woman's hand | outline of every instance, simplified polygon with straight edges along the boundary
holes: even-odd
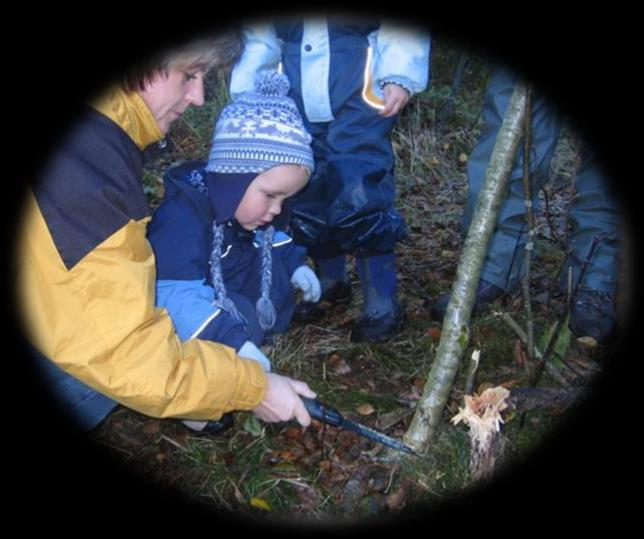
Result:
[[[311,418],[298,395],[301,395],[312,398],[316,398],[316,393],[312,391],[306,383],[273,373],[267,373],[268,387],[264,400],[253,411],[256,416],[263,421],[270,422],[288,421],[295,418],[302,426],[306,427],[310,425]]]

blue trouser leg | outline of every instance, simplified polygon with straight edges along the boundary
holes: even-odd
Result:
[[[582,162],[575,180],[576,194],[571,205],[570,214],[572,229],[568,237],[569,254],[564,264],[562,275],[562,288],[566,288],[568,268],[573,268],[572,285],[576,286],[585,261],[593,251],[585,270],[581,288],[610,293],[615,293],[618,267],[617,261],[621,238],[624,237],[623,224],[614,194],[614,184],[607,179],[597,162],[593,151],[586,146],[582,150]]]
[[[363,307],[363,314],[379,317],[392,312],[397,304],[397,277],[394,252],[388,254],[365,257],[356,257],[356,269],[360,279],[364,302]]]
[[[315,263],[322,290],[323,292],[329,289],[337,282],[347,283],[348,281],[346,262],[346,256],[343,254],[337,256],[328,258],[316,258]]]
[[[32,347],[33,356],[37,370],[41,373],[45,381],[51,389],[54,397],[58,400],[63,412],[69,415],[70,419],[82,430],[90,431],[106,418],[109,413],[116,407],[118,403],[93,389],[64,371],[53,362]]]
[[[523,149],[521,148],[509,180],[508,192],[499,212],[496,230],[490,243],[481,273],[481,278],[503,289],[512,289],[518,285],[524,272],[524,255],[527,229],[526,225],[523,180]],[[515,76],[504,70],[498,70],[488,85],[483,111],[485,124],[479,140],[469,159],[468,168],[469,191],[463,219],[463,231],[467,231],[475,209],[495,142],[517,81]],[[560,119],[542,98],[535,96],[532,103],[532,146],[530,162],[532,189],[531,198],[535,211],[538,204],[538,188],[545,182],[561,126]]]
[[[306,247],[309,254],[317,258],[327,258],[336,256],[342,252],[342,247],[335,241],[327,224],[326,209],[328,202],[326,175],[326,158],[330,151],[327,142],[329,123],[306,123],[307,127],[313,137],[312,146],[315,158],[315,168],[305,188],[290,200],[290,205],[292,212],[292,231],[295,242]]]
[[[308,185],[294,197],[292,202],[294,238],[296,242],[306,246],[310,255],[316,258],[328,258],[344,253],[356,252],[360,257],[391,252],[406,232],[402,219],[394,206],[395,193],[394,158],[390,136],[396,118],[381,118],[377,111],[366,105],[358,93],[344,103],[333,121],[328,123],[306,123],[314,139],[313,146],[316,162],[316,169]]]

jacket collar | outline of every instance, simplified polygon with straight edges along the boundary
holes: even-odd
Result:
[[[127,93],[119,87],[114,87],[92,104],[92,107],[109,118],[122,128],[142,151],[149,145],[162,139],[163,135],[152,113],[137,92]]]

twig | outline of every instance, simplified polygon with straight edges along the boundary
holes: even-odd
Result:
[[[581,267],[575,288],[570,298],[569,303],[570,308],[577,294],[582,282],[583,282],[587,269],[594,255],[597,245],[607,237],[607,234],[594,235],[588,254]]]
[[[467,375],[464,392],[466,395],[470,395],[473,391],[475,384],[476,376],[479,364],[481,349],[477,349],[472,352],[470,364],[470,368]]]
[[[527,342],[527,336],[525,332],[509,314],[496,309],[491,311],[502,319],[515,333],[524,344]],[[563,385],[569,385],[567,381],[555,366],[546,360],[547,361],[543,361],[544,366],[557,382]],[[542,359],[545,357],[536,346],[534,350],[535,354],[535,358]],[[562,364],[566,365],[566,362],[562,360]],[[573,369],[567,365],[571,370]]]
[[[550,211],[549,198],[548,193],[546,189],[541,189],[544,196],[544,213],[554,240],[558,245],[562,245],[563,243],[560,237],[552,220],[552,216]]]
[[[524,140],[523,173],[524,202],[525,204],[528,227],[527,240],[525,246],[525,272],[522,284],[523,298],[526,317],[526,347],[527,357],[530,362],[534,359],[534,323],[532,314],[530,293],[531,271],[531,258],[534,247],[535,223],[534,214],[532,206],[532,192],[530,178],[530,159],[532,139],[531,134],[531,99],[532,93],[531,84],[526,84],[526,111],[524,123],[524,130],[525,136]]]
[[[572,309],[572,304],[577,294],[583,280],[588,267],[594,255],[598,243],[607,237],[602,234],[594,236],[588,254],[581,267],[574,289],[572,291],[572,267],[568,268],[566,297],[565,308],[563,313],[559,319],[544,352],[544,357],[538,365],[530,384],[530,388],[536,386],[542,374],[545,362],[554,348],[556,342],[563,325],[563,321],[568,317]],[[562,363],[573,372],[577,376],[581,375],[575,369],[561,358],[559,358]]]
[[[167,436],[163,434],[161,434],[159,440],[164,440],[168,442],[178,448],[185,451],[187,447],[185,447]]]

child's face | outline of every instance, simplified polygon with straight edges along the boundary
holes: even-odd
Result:
[[[280,165],[263,172],[254,179],[246,191],[235,213],[234,217],[245,230],[252,230],[271,222],[281,212],[282,204],[285,199],[294,195],[306,185],[309,177],[309,170],[298,165]]]

